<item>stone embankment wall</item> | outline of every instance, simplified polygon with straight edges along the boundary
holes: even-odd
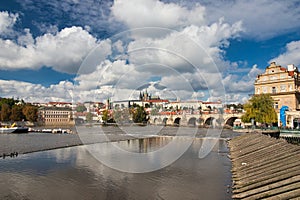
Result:
[[[230,159],[232,160],[233,198],[234,199],[300,199],[300,146],[287,143],[284,139],[276,139],[262,134],[254,133],[250,133],[234,138],[229,141],[230,155]]]

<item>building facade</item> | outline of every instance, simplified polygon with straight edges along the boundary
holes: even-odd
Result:
[[[66,108],[48,107],[41,107],[38,112],[38,115],[39,123],[46,126],[65,126],[74,125],[72,110],[71,108]]]
[[[298,68],[293,65],[289,65],[285,68],[273,62],[266,68],[265,73],[258,75],[254,85],[255,87],[255,94],[270,94],[274,101],[274,107],[278,113],[282,106],[287,106],[290,110],[294,111],[296,110],[300,110],[299,101],[300,103],[300,77],[299,73]]]
[[[274,107],[278,115],[278,126],[285,126],[291,128],[299,127],[300,115],[300,75],[297,67],[293,65],[288,65],[287,68],[277,65],[274,61],[266,68],[265,73],[258,75],[254,85],[255,87],[255,94],[270,94],[274,101]],[[285,107],[286,105],[288,108],[285,112],[283,119],[281,119],[282,117],[280,114],[280,109]]]

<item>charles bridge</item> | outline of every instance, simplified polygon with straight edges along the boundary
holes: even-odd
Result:
[[[241,119],[242,113],[219,114],[218,113],[200,114],[188,114],[182,113],[184,114],[168,114],[154,115],[150,115],[150,121],[149,119],[150,124],[161,125],[172,125],[193,126],[206,126],[204,125],[211,126],[223,126],[227,125],[229,126],[233,126],[236,119]]]

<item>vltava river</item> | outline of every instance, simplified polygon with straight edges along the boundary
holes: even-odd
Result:
[[[228,188],[231,184],[231,176],[230,172],[231,166],[230,160],[227,157],[227,152],[226,141],[223,139],[216,139],[216,144],[210,153],[205,158],[199,159],[199,150],[204,140],[213,140],[211,139],[195,138],[192,144],[182,156],[171,164],[158,170],[142,173],[133,173],[123,172],[109,167],[101,163],[91,150],[96,150],[106,156],[112,158],[116,157],[115,153],[107,143],[86,145],[39,152],[21,155],[16,158],[0,159],[0,199],[18,199],[39,200],[62,199],[66,200],[83,199],[210,199],[230,199],[231,194]],[[173,137],[153,137],[155,138],[137,139],[128,140],[110,143],[126,151],[136,153],[143,153],[154,152],[173,141]],[[120,159],[117,164],[121,166],[131,167],[131,160],[124,159]],[[156,166],[162,162],[162,157],[151,157],[151,163]],[[178,147],[187,139],[183,137],[175,140]]]

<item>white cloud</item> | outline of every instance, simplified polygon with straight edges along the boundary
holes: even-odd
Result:
[[[244,32],[250,37],[265,38],[280,34],[286,30],[295,28],[300,24],[292,19],[293,25],[282,24],[284,20],[289,20],[292,14],[297,18],[298,14],[293,11],[286,13],[279,12],[280,5],[286,11],[287,6],[281,2],[266,0],[249,2],[245,1],[218,1],[200,5],[193,2],[193,6],[185,6],[179,3],[166,3],[156,0],[116,0],[111,8],[113,18],[111,24],[117,20],[124,23],[130,30],[124,34],[120,33],[108,39],[100,41],[88,32],[95,28],[88,22],[84,28],[74,26],[57,31],[57,26],[53,24],[53,30],[34,39],[29,29],[24,29],[24,33],[18,36],[17,41],[0,39],[0,46],[4,49],[0,53],[0,69],[12,70],[23,69],[38,69],[43,66],[49,66],[58,72],[77,73],[76,85],[66,81],[46,87],[22,82],[6,81],[1,84],[7,87],[0,86],[1,94],[15,94],[14,96],[27,96],[31,94],[37,98],[48,100],[66,99],[65,95],[71,91],[75,101],[95,100],[104,100],[112,97],[116,99],[127,99],[137,95],[136,91],[142,87],[150,92],[163,98],[182,99],[200,98],[212,100],[224,99],[226,89],[228,99],[233,102],[251,92],[256,75],[261,72],[255,65],[245,73],[245,69],[248,65],[244,63],[231,63],[224,58],[225,51],[229,44],[230,39],[236,38]],[[297,41],[287,45],[287,52],[277,57],[283,64],[286,60],[300,63],[296,55],[300,45]],[[61,6],[64,11],[72,9],[71,4],[80,4],[78,1],[69,0]],[[4,26],[6,30],[12,30],[14,16],[7,16],[13,21]],[[274,24],[277,20],[284,30],[280,31]],[[228,72],[227,69],[234,69],[234,72]],[[54,2],[56,7],[61,4]],[[45,28],[49,27],[49,23]]]
[[[256,63],[255,66],[254,64],[248,74],[249,79],[254,81],[256,79],[257,75],[264,73],[263,72],[263,70],[257,68],[257,67]]]
[[[242,31],[241,25],[239,22],[232,25],[227,24],[220,20],[220,21],[209,26],[200,26],[200,27],[192,25],[185,28],[177,32],[171,32],[162,38],[140,38],[133,41],[128,45],[129,57],[130,62],[139,65],[147,63],[159,63],[170,67],[179,72],[192,72],[196,69],[213,72],[218,72],[224,70],[227,66],[229,64],[223,61],[223,51],[221,48],[228,45],[228,39],[237,37],[240,31]],[[219,68],[214,67],[216,63]]]
[[[7,97],[11,98],[12,97],[24,99],[27,102],[37,102],[60,101],[70,101],[70,103],[72,99],[68,91],[72,90],[73,86],[71,82],[62,81],[56,85],[52,85],[49,87],[45,87],[39,84],[34,84],[26,82],[17,81],[11,80],[8,81],[4,80],[0,80],[0,92],[2,96],[3,97]]]
[[[225,1],[221,0],[217,0],[215,1],[209,1],[209,3],[203,2],[206,7],[207,13],[207,21],[213,22],[217,20],[218,18],[223,17],[230,23],[233,23],[237,21],[242,20],[245,28],[245,32],[247,36],[252,38],[259,39],[263,39],[270,38],[286,33],[290,31],[298,31],[300,27],[300,23],[299,0],[280,1],[282,0],[254,0],[250,1],[242,0]]]
[[[226,94],[226,101],[224,101],[226,105],[227,104],[235,104],[244,103],[248,101],[249,97],[249,95],[247,94],[236,93],[232,93],[230,94]]]
[[[9,13],[6,11],[0,11],[0,35],[2,35],[7,36],[7,35],[12,33],[13,31],[13,27],[17,20],[19,16],[18,14]]]
[[[117,0],[111,8],[113,15],[116,19],[125,23],[130,28],[155,27],[160,27],[178,30],[186,26],[193,25],[197,26],[208,25],[214,23],[223,17],[228,23],[232,24],[238,21],[243,21],[244,34],[248,37],[260,40],[273,37],[287,33],[291,31],[298,31],[300,27],[300,16],[298,0],[283,1],[279,0],[254,0],[252,1],[238,0],[227,1],[221,0],[212,1],[198,0],[196,4],[195,1],[183,1],[171,0],[166,3],[156,0],[133,0],[131,1]],[[146,36],[147,32],[144,33]]]
[[[239,76],[229,75],[228,76],[224,78],[223,83],[226,89],[226,92],[229,93],[233,93],[238,92],[236,93],[245,92],[249,92],[253,91],[254,87],[254,81],[252,80],[246,80],[240,79],[240,77]]]
[[[30,45],[34,43],[34,40],[32,34],[30,33],[30,29],[26,29],[28,28],[24,29],[24,34],[18,37],[17,40],[17,41],[20,46],[26,46]]]
[[[239,93],[242,97],[242,95],[246,95],[254,93],[254,83],[257,76],[257,75],[262,73],[263,72],[262,70],[257,68],[257,65],[253,65],[251,69],[249,70],[248,74],[244,75],[245,76],[240,75],[236,75],[230,74],[226,76],[223,80],[223,85],[225,86],[226,94],[230,96],[231,95]]]
[[[289,64],[293,64],[299,67],[300,65],[300,59],[299,55],[300,49],[300,41],[295,41],[288,43],[286,46],[286,51],[280,55],[270,60],[269,63],[274,61],[278,64],[286,67]]]
[[[79,27],[74,26],[69,28],[65,28],[55,34],[48,33],[33,39],[28,29],[24,29],[26,34],[19,37],[18,39],[19,45],[11,40],[6,40],[0,39],[1,52],[0,53],[0,69],[10,70],[23,69],[25,68],[30,69],[38,69],[44,66],[48,66],[59,72],[76,73],[82,61],[89,52],[98,45],[103,45],[101,51],[98,56],[104,60],[111,52],[110,42],[106,41],[100,42],[86,31]]]
[[[183,27],[190,24],[199,25],[203,25],[205,22],[204,16],[205,12],[205,8],[199,4],[195,5],[193,9],[191,10],[176,4],[172,3],[164,3],[160,1],[156,0],[132,0],[128,1],[124,0],[116,0],[113,5],[111,9],[114,16],[117,19],[124,22],[129,28],[157,27],[168,28],[173,29],[179,27]]]

